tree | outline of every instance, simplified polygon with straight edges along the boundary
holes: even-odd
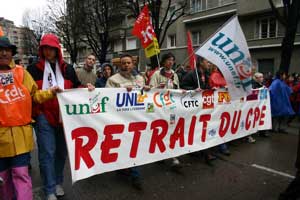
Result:
[[[26,27],[27,27],[33,31],[35,37],[38,42],[39,43],[43,34],[48,33],[50,33],[54,31],[54,28],[50,21],[48,20],[47,16],[49,16],[49,12],[45,9],[26,9],[24,13],[22,18],[23,26]]]
[[[300,1],[298,0],[282,0],[284,6],[283,9],[283,13],[280,12],[278,8],[276,8],[273,2],[273,0],[269,0],[270,5],[273,13],[278,20],[285,28],[285,33],[284,37],[282,41],[281,50],[281,60],[279,69],[288,73],[294,46],[295,37],[297,29],[297,27],[300,17]]]
[[[141,5],[145,5],[148,4],[152,21],[153,27],[159,43],[159,46],[161,46],[166,37],[167,32],[170,26],[177,20],[186,13],[184,13],[184,12],[187,5],[187,0],[182,0],[178,7],[172,7],[172,0],[168,0],[163,2],[162,0],[127,0],[127,8],[129,8],[133,14],[136,19],[140,13]],[[158,65],[156,56],[150,57],[152,68],[159,66]]]
[[[73,64],[76,63],[78,55],[78,49],[80,41],[80,34],[81,30],[80,21],[81,17],[79,11],[80,5],[81,7],[80,1],[76,0],[48,0],[49,16],[49,20],[54,28],[55,33],[60,37],[63,44],[66,49],[69,53]]]
[[[113,22],[120,19],[121,15],[120,10],[121,10],[122,0],[84,0],[82,4],[81,11],[80,11],[82,18],[82,23],[83,27],[81,32],[84,37],[84,42],[88,44],[91,49],[98,59],[100,63],[106,62],[106,57],[110,41],[109,40],[109,34],[111,30]]]
[[[38,41],[37,41],[33,31],[31,30],[27,27],[23,27],[22,29],[22,33],[24,37],[22,41],[23,42],[22,46],[24,47],[24,51],[23,53],[28,56],[38,56]]]

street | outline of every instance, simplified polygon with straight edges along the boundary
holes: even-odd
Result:
[[[229,148],[231,152],[231,156],[225,156],[218,154],[218,159],[213,162],[213,166],[206,165],[202,158],[189,155],[180,156],[180,159],[184,165],[183,174],[177,174],[170,170],[169,165],[159,162],[141,166],[140,169],[143,179],[143,191],[138,191],[133,188],[130,183],[115,172],[102,174],[83,180],[79,181],[72,185],[69,165],[67,164],[65,170],[65,179],[64,186],[66,195],[60,199],[65,200],[114,200],[157,199],[162,200],[181,199],[224,200],[275,200],[293,178],[295,171],[294,163],[297,149],[299,121],[295,122],[287,129],[290,134],[273,133],[267,138],[253,135],[257,142],[253,144],[247,143],[244,139],[231,142]],[[37,151],[34,151],[32,161],[32,171],[34,198],[36,200],[43,199],[42,183],[40,177],[37,158]]]

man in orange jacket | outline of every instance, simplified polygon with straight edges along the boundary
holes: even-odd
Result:
[[[13,199],[24,200],[32,200],[32,186],[31,179],[28,172],[28,166],[30,158],[30,152],[33,148],[34,144],[33,139],[31,122],[32,104],[32,100],[35,102],[41,103],[54,97],[55,93],[61,90],[57,87],[52,87],[45,91],[38,90],[38,87],[33,79],[27,71],[22,67],[14,64],[13,57],[17,51],[17,47],[11,44],[7,37],[0,35],[0,119],[0,176],[3,180],[3,184],[0,188],[0,196],[2,200],[9,200]]]

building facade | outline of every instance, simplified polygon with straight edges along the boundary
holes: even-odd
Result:
[[[166,38],[161,47],[161,54],[168,52],[174,53],[176,60],[176,64],[183,64],[188,56],[187,51],[187,45],[186,32],[191,31],[193,43],[195,49],[197,48],[216,31],[229,19],[233,16],[237,15],[247,40],[253,63],[257,66],[256,70],[265,73],[270,72],[274,74],[279,68],[281,53],[281,44],[285,30],[283,26],[275,18],[272,13],[268,0],[255,0],[251,1],[247,0],[188,0],[188,5],[185,11],[186,14],[178,19],[168,30]],[[151,61],[144,56],[144,50],[140,48],[140,42],[131,33],[135,19],[129,15],[124,17],[123,21],[117,26],[112,35],[112,52],[110,56],[116,57],[125,52],[139,56],[139,68],[144,71],[146,65]],[[300,55],[300,26],[299,24],[295,40],[295,45],[291,62],[290,72],[300,72],[300,58],[296,55]],[[173,0],[171,7],[175,9],[182,3],[182,0]],[[283,7],[281,0],[273,0],[277,8]]]
[[[19,27],[15,26],[13,22],[2,17],[0,17],[0,26],[1,26],[3,30],[5,35],[9,38],[10,42],[18,47],[17,54],[13,57],[16,59],[20,59],[24,65],[28,65],[28,59],[33,56],[37,56],[37,52],[38,44],[34,36],[33,31],[28,28],[24,27]]]

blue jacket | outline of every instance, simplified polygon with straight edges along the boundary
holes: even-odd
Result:
[[[295,113],[292,108],[291,103],[289,98],[292,92],[292,89],[283,81],[279,79],[275,79],[269,88],[270,92],[271,108],[272,117],[277,116],[287,116],[294,115]]]

